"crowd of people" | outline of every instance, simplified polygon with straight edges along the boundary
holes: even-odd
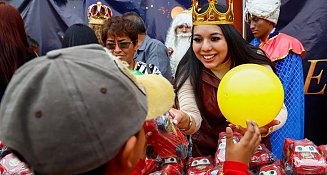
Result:
[[[35,174],[142,174],[133,168],[144,158],[147,136],[142,127],[143,123],[167,113],[176,127],[190,138],[192,157],[215,155],[220,132],[226,132],[226,155],[223,170],[225,175],[247,174],[247,167],[252,155],[259,144],[264,143],[280,159],[284,138],[303,139],[304,127],[304,104],[302,58],[305,51],[301,43],[294,38],[278,31],[275,27],[277,23],[281,5],[280,0],[250,0],[245,7],[246,19],[256,39],[249,44],[236,29],[232,19],[209,18],[199,22],[197,16],[213,8],[209,3],[199,9],[193,4],[192,10],[186,10],[175,16],[168,31],[165,44],[147,35],[143,19],[135,12],[128,12],[121,15],[107,17],[101,23],[101,35],[85,24],[76,24],[69,26],[64,35],[61,49],[50,51],[46,55],[38,57],[37,42],[26,34],[23,21],[17,9],[5,2],[0,2],[0,69],[1,76],[0,139],[21,161],[26,163]],[[246,121],[247,129],[231,124],[224,118],[217,101],[217,91],[220,81],[228,71],[237,66],[248,63],[259,64],[276,73],[282,82],[285,93],[284,105],[274,120],[264,126],[258,127],[255,121]],[[227,6],[215,4],[214,9],[220,14],[226,14],[232,9]],[[240,132],[243,136],[239,143],[233,143],[233,132]],[[131,70],[136,71],[143,75],[135,75]]]

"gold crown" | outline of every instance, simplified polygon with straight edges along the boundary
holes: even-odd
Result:
[[[88,15],[89,23],[92,24],[103,24],[105,20],[109,19],[112,15],[112,11],[108,6],[104,5],[103,6],[101,2],[97,2],[96,4],[93,4],[89,6],[88,11]]]
[[[229,0],[229,4],[227,12],[223,13],[218,11],[215,6],[218,2],[218,0],[208,0],[209,5],[207,10],[206,11],[202,13],[198,13],[198,12],[200,8],[198,2],[198,0],[192,0],[192,9],[193,25],[199,25],[218,24],[233,24],[234,19],[233,6],[233,0]]]

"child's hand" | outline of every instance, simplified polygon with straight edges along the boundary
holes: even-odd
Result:
[[[233,130],[229,127],[226,128],[226,155],[225,160],[228,161],[233,161],[240,162],[246,164],[248,164],[251,158],[251,157],[255,150],[257,148],[261,141],[261,137],[260,130],[256,123],[254,122],[247,121],[247,129],[240,141],[241,142],[235,143],[233,141]]]

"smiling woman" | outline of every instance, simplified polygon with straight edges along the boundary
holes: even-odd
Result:
[[[207,68],[212,70],[218,78],[222,78],[221,70],[225,70],[222,72],[225,73],[229,70],[230,66],[230,59],[228,59],[227,54],[228,50],[227,49],[227,43],[224,35],[220,27],[216,25],[200,25],[198,26],[194,26],[193,44],[192,44],[195,55],[203,65]]]
[[[144,74],[162,74],[157,67],[151,64],[147,64],[136,60],[134,58],[135,53],[137,49],[137,42],[138,36],[135,28],[131,21],[125,20],[120,16],[113,16],[105,23],[102,35],[103,43],[105,43],[105,47],[115,56],[129,65],[129,69],[137,70]]]
[[[217,149],[217,142],[219,133],[224,131],[229,124],[221,112],[217,102],[217,90],[222,77],[232,68],[242,64],[251,63],[263,65],[275,71],[273,63],[268,59],[262,50],[254,47],[247,43],[235,28],[233,24],[233,13],[231,13],[231,7],[228,9],[224,6],[216,4],[215,9],[207,4],[198,11],[197,6],[193,4],[193,17],[192,40],[190,48],[182,59],[177,69],[176,76],[175,90],[177,94],[176,102],[179,108],[170,111],[175,123],[179,128],[183,129],[186,134],[192,134],[193,147],[192,148],[192,157],[214,155]],[[286,108],[283,108],[274,121],[260,128],[260,132],[263,136],[267,136],[271,131],[281,127],[287,115]],[[263,140],[270,148],[269,136]],[[242,133],[244,130],[238,126],[233,127]],[[211,16],[204,16],[207,14],[211,14]],[[237,110],[237,105],[234,109]],[[222,16],[226,18],[219,18]],[[213,3],[213,1],[208,2]]]

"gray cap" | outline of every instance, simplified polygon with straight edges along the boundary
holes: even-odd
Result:
[[[140,129],[148,113],[146,90],[124,66],[111,56],[106,53],[102,46],[93,44],[51,51],[45,56],[34,59],[18,69],[8,86],[1,103],[0,114],[0,139],[9,147],[17,151],[36,172],[43,174],[73,174],[86,172],[100,166],[115,157],[128,137],[137,133]],[[169,93],[173,93],[173,89],[166,79],[158,75],[151,78],[151,82],[166,81],[162,87],[169,89]],[[171,107],[173,100],[168,99],[167,106]],[[168,111],[169,107],[163,109]]]

